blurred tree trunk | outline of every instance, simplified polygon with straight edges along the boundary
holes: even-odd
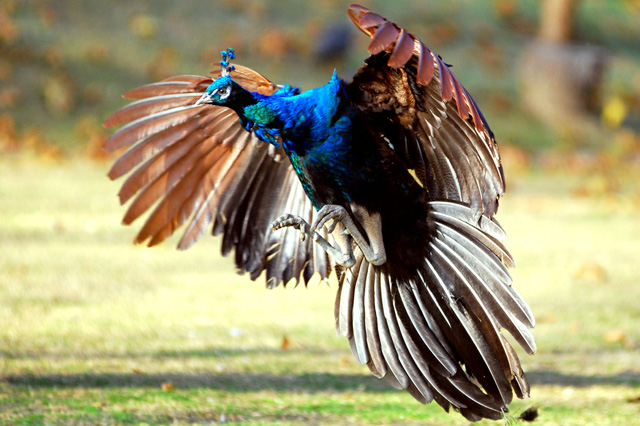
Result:
[[[571,40],[574,35],[574,16],[579,0],[542,0],[541,8],[540,29],[539,35],[542,39],[552,42],[562,42]]]
[[[581,0],[541,0],[541,8],[538,38],[531,41],[523,50],[519,63],[519,69],[523,107],[535,116],[548,124],[558,132],[577,142],[588,139],[597,122],[594,118],[601,111],[601,86],[606,63],[606,54],[602,48],[581,43],[577,39],[575,31],[575,15]]]

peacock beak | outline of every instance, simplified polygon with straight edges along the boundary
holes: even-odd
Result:
[[[195,102],[194,106],[200,106],[204,104],[210,104],[214,103],[214,96],[217,92],[217,89],[209,93],[207,92],[200,97],[196,103]]]

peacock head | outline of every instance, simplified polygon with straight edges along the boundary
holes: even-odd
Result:
[[[221,76],[215,80],[210,84],[201,98],[196,102],[196,106],[205,104],[233,106],[233,101],[236,100],[239,94],[246,92],[243,88],[232,80],[230,76],[230,72],[236,69],[234,66],[229,64],[228,60],[236,58],[232,47],[226,50],[221,52],[222,58],[220,62],[221,68]]]
[[[237,83],[233,82],[229,76],[222,76],[212,82],[206,90],[202,97],[196,102],[196,105],[208,104],[219,105],[224,105],[233,100],[234,96],[233,95],[234,89],[238,90],[233,86],[238,86]]]

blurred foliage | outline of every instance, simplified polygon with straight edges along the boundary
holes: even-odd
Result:
[[[180,2],[166,0],[108,1],[86,0],[4,0],[0,5],[0,149],[53,146],[56,153],[87,152],[102,158],[98,148],[110,131],[101,129],[99,123],[123,103],[120,94],[133,87],[179,73],[206,74],[219,59],[219,50],[228,46],[235,47],[239,62],[255,69],[277,82],[286,82],[307,89],[326,82],[334,68],[347,80],[366,57],[367,38],[357,33],[344,13],[348,2],[321,0],[305,2],[305,7],[293,7],[285,0],[187,0]],[[640,126],[640,2],[636,0],[582,0],[576,16],[578,41],[604,47],[610,58],[603,91],[603,108],[582,133],[556,131],[520,109],[515,65],[524,45],[537,35],[538,0],[457,0],[432,2],[386,1],[362,1],[367,7],[410,29],[445,58],[484,111],[501,145],[514,147],[506,160],[519,159],[516,168],[545,157],[547,152],[565,156],[580,150],[637,164]],[[336,55],[318,55],[318,46],[339,29],[353,33],[344,52],[336,47]]]

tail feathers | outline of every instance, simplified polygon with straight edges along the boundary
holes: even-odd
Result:
[[[393,265],[373,266],[358,251],[356,264],[342,275],[335,308],[337,332],[349,339],[353,354],[360,363],[366,364],[376,377],[385,378],[392,386],[406,390],[423,403],[435,401],[447,410],[451,407],[459,411],[468,419],[474,421],[484,418],[499,419],[511,401],[514,392],[520,398],[528,396],[529,387],[516,353],[501,332],[501,328],[507,329],[528,353],[535,352],[535,344],[529,329],[534,326],[533,314],[511,285],[511,279],[503,263],[513,264],[513,259],[501,242],[505,235],[498,223],[484,216],[478,221],[468,207],[453,203],[437,202],[430,205],[430,215],[435,231],[428,242],[429,251],[422,267],[410,279],[393,277]]]

